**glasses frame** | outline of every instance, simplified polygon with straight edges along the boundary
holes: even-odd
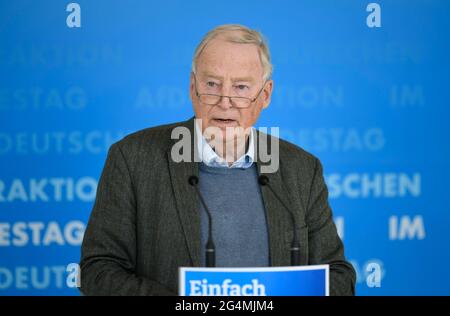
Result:
[[[200,94],[198,91],[197,86],[197,82],[196,75],[194,72],[195,85],[194,83],[196,95],[198,98],[200,103],[207,105],[217,106],[222,100],[225,96],[225,98],[229,98],[230,103],[235,107],[238,108],[249,108],[257,99],[260,95],[264,88],[268,80],[264,82],[262,87],[254,98],[250,98],[237,96],[229,96],[213,94],[204,93]],[[201,96],[211,96],[218,97],[218,99],[217,103],[213,104],[205,103],[200,100]],[[238,99],[245,100],[249,101],[248,105],[243,107],[241,106],[236,106],[236,103],[232,101],[234,100],[232,99]]]

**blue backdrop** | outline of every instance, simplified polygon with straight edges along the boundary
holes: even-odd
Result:
[[[280,126],[280,136],[305,148],[322,159],[336,223],[346,246],[346,254],[358,272],[357,293],[361,295],[413,295],[450,294],[450,276],[445,268],[450,260],[448,227],[450,218],[447,180],[450,176],[448,135],[450,72],[449,28],[450,1],[375,1],[381,8],[381,27],[368,27],[368,1],[271,1],[126,1],[80,0],[81,27],[68,27],[68,1],[0,1],[0,295],[79,295],[71,282],[79,260],[82,237],[95,197],[96,185],[110,145],[128,133],[150,126],[188,119],[193,113],[188,94],[191,57],[202,36],[211,28],[223,23],[239,23],[261,30],[269,40],[274,68],[274,92],[271,105],[263,112],[258,126]],[[376,263],[383,273],[380,283],[374,287],[373,276],[377,269],[369,263]]]

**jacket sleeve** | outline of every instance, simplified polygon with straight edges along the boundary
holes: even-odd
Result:
[[[114,144],[110,148],[97,190],[96,200],[85,233],[81,250],[80,273],[80,292],[85,295],[176,295],[160,283],[144,277],[136,275],[135,270],[137,253],[136,246],[136,200],[130,173],[126,160],[118,144]]]
[[[339,236],[338,236],[336,227],[332,218],[332,211],[328,202],[328,191],[323,176],[323,169],[320,161],[316,158],[314,175],[310,192],[306,221],[308,226],[309,264],[329,264],[330,270],[330,295],[355,295],[355,286],[356,276],[355,271],[351,264],[346,261],[344,254],[344,246]]]

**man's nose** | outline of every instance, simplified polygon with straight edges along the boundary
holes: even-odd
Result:
[[[223,95],[220,101],[217,106],[221,107],[221,108],[226,110],[227,109],[231,108],[233,106],[229,97]]]
[[[231,88],[225,88],[225,86],[223,90],[222,88],[222,97],[218,105],[219,106],[224,109],[228,109],[232,107],[233,106],[229,97],[231,92]]]

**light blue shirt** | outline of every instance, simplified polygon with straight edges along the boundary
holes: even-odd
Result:
[[[196,134],[197,140],[197,148],[199,157],[204,164],[210,167],[223,168],[243,168],[245,169],[251,167],[254,161],[254,136],[255,132],[253,127],[251,128],[249,138],[249,144],[247,152],[229,166],[227,161],[223,158],[217,155],[217,153],[213,150],[204,137],[201,131],[199,126],[195,123]]]

